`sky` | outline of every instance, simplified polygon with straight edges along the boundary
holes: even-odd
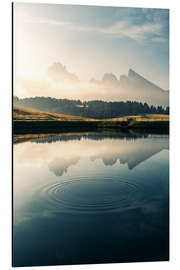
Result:
[[[156,84],[165,90],[169,90],[169,10],[163,9],[127,8],[113,7],[81,6],[48,4],[14,3],[14,94],[20,97],[39,96],[49,96],[61,98],[90,98],[90,96],[99,94],[98,89],[93,89],[89,82],[93,78],[100,81],[105,73],[113,73],[119,79],[120,75],[127,74],[130,68]],[[109,93],[109,98],[113,95],[113,93]]]

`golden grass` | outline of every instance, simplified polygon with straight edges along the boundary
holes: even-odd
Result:
[[[117,121],[121,122],[123,121],[127,121],[130,119],[137,121],[153,122],[160,121],[169,121],[169,115],[157,114],[148,114],[140,115],[126,116],[117,118],[105,119],[97,120],[99,119],[88,118],[77,116],[61,114],[45,112],[27,109],[17,107],[13,107],[13,120],[22,120],[26,121],[31,120],[35,121],[41,120],[45,120],[50,121],[48,120],[65,121],[106,121],[104,122],[111,121]]]
[[[169,121],[169,115],[157,114],[146,114],[144,115],[136,115],[126,116],[118,118],[106,119],[103,121],[129,121],[127,120],[132,119],[136,121],[154,122],[159,121]]]
[[[13,120],[47,120],[66,121],[94,121],[94,119],[81,117],[82,116],[77,116],[61,114],[45,112],[33,110],[16,107],[14,107],[13,110]]]

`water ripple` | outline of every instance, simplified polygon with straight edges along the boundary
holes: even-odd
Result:
[[[38,190],[38,194],[35,194],[43,201],[46,208],[52,210],[60,212],[79,213],[85,213],[90,214],[107,212],[122,211],[128,208],[131,208],[136,205],[140,203],[144,196],[143,189],[139,184],[132,182],[134,181],[123,180],[118,177],[114,179],[107,179],[109,178],[97,179],[82,178],[67,180],[69,181],[59,182],[49,185],[47,185]]]

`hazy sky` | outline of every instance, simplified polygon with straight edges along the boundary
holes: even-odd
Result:
[[[14,93],[19,96],[31,96],[46,95],[58,97],[66,97],[67,92],[74,97],[81,97],[81,91],[90,91],[88,81],[93,77],[99,80],[102,78],[104,73],[114,73],[119,80],[120,75],[128,73],[130,67],[140,74],[158,85],[164,89],[169,89],[169,25],[169,11],[161,9],[153,9],[102,7],[43,4],[14,3],[14,58],[15,84]],[[66,70],[62,65],[58,65],[63,71],[66,77],[77,78],[80,80],[79,93],[75,92],[77,87],[76,82],[69,85],[65,82],[61,85],[52,79],[48,72],[49,68],[52,69],[57,62],[66,66]]]

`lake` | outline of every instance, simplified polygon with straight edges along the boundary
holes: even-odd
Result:
[[[141,135],[114,133],[83,133],[85,134],[58,135],[26,141],[14,144],[13,189],[13,266],[33,266],[100,263],[151,261],[161,261],[169,259],[169,135]]]

